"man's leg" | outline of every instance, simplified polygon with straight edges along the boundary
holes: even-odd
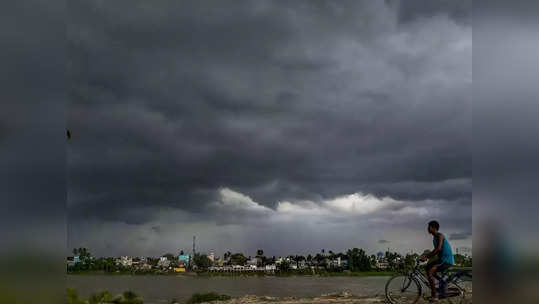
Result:
[[[435,284],[435,277],[437,269],[437,266],[434,265],[427,270],[427,275],[429,283],[431,290],[431,295],[432,299],[436,299],[438,298],[436,285]]]
[[[441,275],[447,271],[450,267],[451,266],[446,263],[441,264],[443,265],[438,266],[437,271],[438,272],[434,274],[434,276],[438,281],[440,285],[438,286],[440,287],[439,289],[443,295],[447,294],[447,283],[444,281],[442,281]]]

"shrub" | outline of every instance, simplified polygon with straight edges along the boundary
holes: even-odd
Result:
[[[86,302],[78,296],[77,292],[73,289],[71,288],[67,288],[66,293],[66,303],[69,304],[85,304]]]
[[[212,301],[223,300],[227,300],[231,299],[231,297],[227,295],[221,295],[214,292],[209,292],[211,293],[197,293],[193,294],[191,298],[189,299],[187,303],[190,304],[207,302]]]

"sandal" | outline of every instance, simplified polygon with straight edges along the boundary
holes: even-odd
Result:
[[[428,299],[429,303],[437,303],[439,302],[439,298],[437,297],[429,297]]]

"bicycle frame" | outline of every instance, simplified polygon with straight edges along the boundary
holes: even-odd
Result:
[[[414,280],[420,283],[421,293],[423,295],[423,288],[426,287],[426,290],[430,290],[430,285],[429,281],[427,277],[421,270],[420,266],[418,264],[412,271],[408,273],[410,280],[410,284],[412,280]],[[460,292],[464,292],[463,288],[457,284],[457,280],[459,279],[461,275],[469,275],[469,273],[465,271],[460,271],[450,276],[446,281],[445,279],[445,284],[452,283],[458,288]],[[452,297],[451,295],[447,297]],[[437,280],[440,281],[440,279]]]
[[[430,288],[430,284],[425,274],[423,274],[419,268],[420,267],[415,267],[413,271],[409,274],[410,277],[421,283],[421,287],[427,287],[429,290]]]
[[[416,300],[420,297],[425,299],[427,295],[426,291],[430,290],[430,284],[426,273],[423,272],[423,265],[416,264],[414,268],[399,272],[390,278],[385,287],[386,299],[391,303],[399,303],[399,299],[393,298],[394,293],[388,290],[389,284],[396,278],[401,277],[405,278],[399,287],[401,294],[408,290],[412,284],[418,288],[418,292]],[[461,280],[464,278],[472,279],[471,271],[464,270],[450,271],[447,268],[435,276],[438,280],[438,288],[442,288],[439,292],[440,299],[458,297],[460,298],[459,303],[464,299],[467,293],[465,286],[459,284],[465,281]],[[412,295],[415,293],[415,287],[412,291]]]

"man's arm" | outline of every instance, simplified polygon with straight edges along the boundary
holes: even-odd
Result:
[[[444,237],[440,232],[437,237],[438,237],[438,244],[436,248],[431,252],[425,256],[427,258],[425,259],[430,259],[432,257],[436,255],[440,252],[441,252],[443,244],[443,239]]]

